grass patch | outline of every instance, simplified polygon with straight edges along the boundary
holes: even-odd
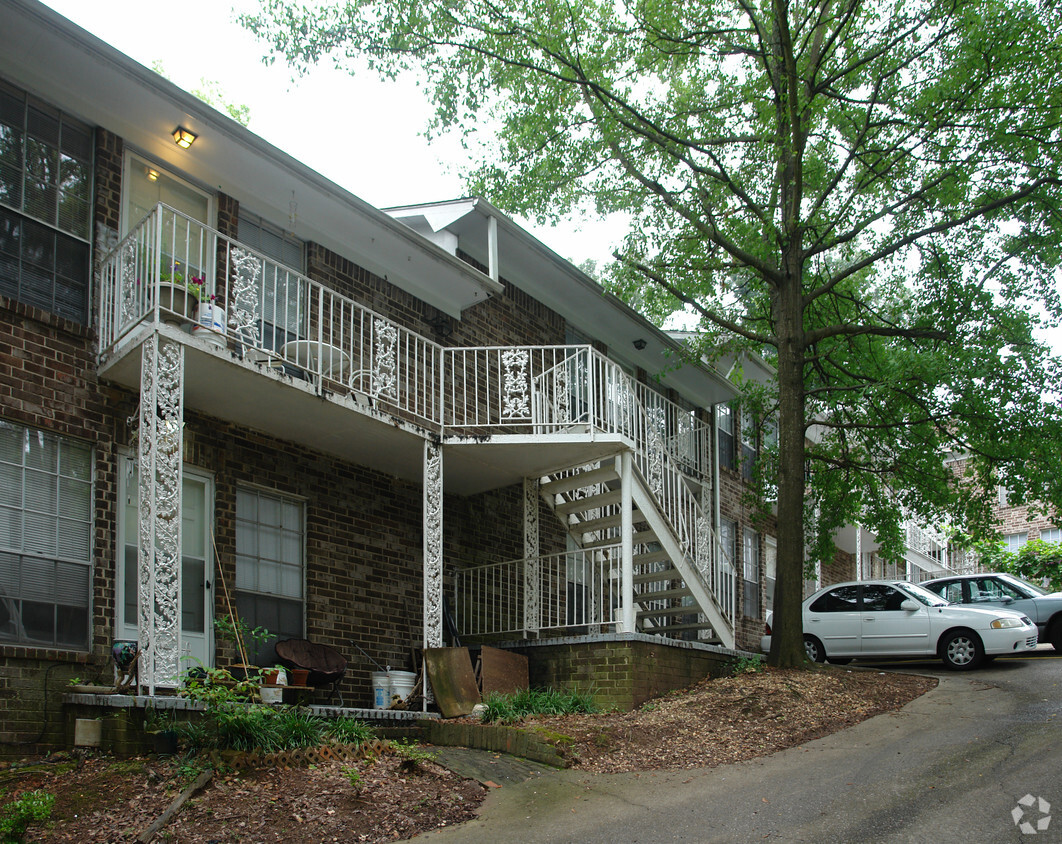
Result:
[[[553,715],[590,714],[598,712],[598,708],[589,692],[571,691],[560,691],[550,688],[544,689],[527,689],[508,694],[490,693],[484,701],[486,709],[482,717],[483,722],[508,724],[517,723],[531,715]]]

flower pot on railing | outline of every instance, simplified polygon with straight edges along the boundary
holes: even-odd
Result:
[[[226,322],[224,309],[218,301],[199,301],[196,313],[196,322],[192,329],[192,334],[220,348],[225,348],[227,344],[226,337]]]
[[[161,321],[167,324],[182,327],[193,321],[193,315],[198,300],[183,284],[163,281],[158,285],[158,301]]]

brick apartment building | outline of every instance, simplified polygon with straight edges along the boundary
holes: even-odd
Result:
[[[360,706],[370,702],[369,661],[411,668],[411,648],[444,644],[447,615],[465,642],[654,634],[688,648],[755,648],[768,599],[774,540],[751,522],[743,497],[741,427],[733,386],[713,368],[675,362],[679,345],[484,201],[474,198],[380,211],[33,0],[5,0],[0,7],[0,586],[0,739],[7,751],[21,743],[61,743],[55,709],[70,676],[109,676],[112,642],[137,640],[143,692],[172,693],[186,667],[232,658],[211,623],[231,602],[248,625],[333,646],[352,658],[343,693]]]

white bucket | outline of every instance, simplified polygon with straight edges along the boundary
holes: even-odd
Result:
[[[283,703],[283,695],[284,687],[280,685],[264,685],[260,687],[260,696],[263,704]]]
[[[416,683],[416,674],[412,672],[393,670],[387,673],[390,684],[390,693],[391,697],[396,695],[404,700],[412,694]]]
[[[373,693],[374,708],[379,709],[386,709],[390,704],[391,690],[391,686],[388,672],[371,672],[371,682]]]
[[[197,322],[192,328],[192,334],[203,339],[219,347],[225,347],[226,343],[224,337],[226,330],[225,312],[223,308],[210,302],[200,302],[197,308]]]

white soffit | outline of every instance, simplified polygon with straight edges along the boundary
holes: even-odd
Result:
[[[0,74],[41,99],[86,122],[121,136],[127,145],[210,190],[218,190],[238,200],[244,208],[277,225],[286,226],[291,199],[297,202],[296,236],[316,242],[393,283],[451,316],[502,291],[502,286],[280,150],[242,126],[34,0],[4,0],[0,12]],[[180,124],[199,136],[191,148],[183,151],[172,140],[172,131]]]

